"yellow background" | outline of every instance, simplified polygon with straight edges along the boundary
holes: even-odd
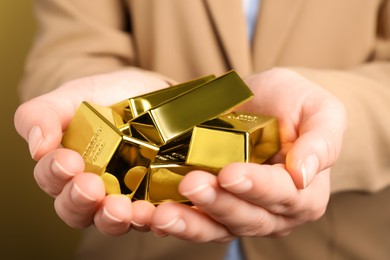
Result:
[[[33,16],[32,1],[6,0],[0,0],[0,79],[1,115],[0,134],[1,182],[0,193],[1,197],[0,222],[1,231],[0,252],[0,259],[72,259],[82,231],[72,229],[64,224],[56,215],[53,206],[54,200],[39,189],[33,178],[33,168],[35,163],[29,156],[27,144],[17,135],[13,125],[13,114],[18,105],[17,86],[23,70],[23,63],[32,40],[35,28],[35,22]]]

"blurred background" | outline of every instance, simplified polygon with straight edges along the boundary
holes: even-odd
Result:
[[[0,192],[1,196],[0,225],[1,229],[0,254],[0,259],[73,259],[73,254],[80,239],[81,231],[72,229],[67,226],[57,217],[53,207],[53,199],[42,192],[37,186],[33,178],[33,168],[35,163],[29,155],[27,144],[17,135],[13,125],[13,115],[19,103],[17,92],[17,87],[23,71],[23,64],[35,33],[35,24],[33,13],[32,1],[0,0],[0,72],[1,122],[0,127],[1,149],[1,157],[2,175]]]

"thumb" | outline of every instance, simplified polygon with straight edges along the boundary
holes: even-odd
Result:
[[[48,94],[35,98],[19,106],[14,115],[14,122],[16,130],[28,143],[30,153],[33,159],[38,160],[44,155],[50,151],[59,147],[62,137],[63,129],[70,121],[78,105],[76,103],[79,101],[70,102],[69,99],[64,96],[59,95],[61,91],[53,91]]]
[[[340,152],[344,131],[346,127],[346,116],[344,106],[334,98],[331,102],[323,102],[318,108],[318,110],[314,111],[303,118],[298,131],[299,135],[286,156],[286,167],[292,178],[297,188],[306,188],[314,178],[316,174],[332,166],[336,161]]]

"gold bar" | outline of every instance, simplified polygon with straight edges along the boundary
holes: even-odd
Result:
[[[280,148],[278,124],[277,119],[273,117],[263,116],[240,112],[232,112],[206,122],[194,127],[187,157],[186,158],[186,164],[204,166],[219,169],[233,162],[246,162],[263,163],[273,155],[278,152]]]
[[[146,178],[143,183],[137,191],[134,198],[139,199],[146,200],[154,204],[159,204],[165,201],[173,201],[190,204],[188,199],[180,194],[178,190],[179,183],[186,174],[194,170],[210,170],[206,168],[185,164],[186,149],[181,146],[178,150],[157,155],[155,161],[151,164]]]
[[[187,203],[190,201],[188,199],[180,194],[178,190],[178,186],[184,175],[193,170],[195,170],[195,166],[184,165],[184,163],[173,163],[169,164],[152,164],[148,173],[147,195],[144,199],[154,204],[159,204],[165,201],[175,201],[181,203]]]
[[[77,151],[83,158],[85,162],[85,171],[95,173],[103,177],[106,187],[107,193],[119,193],[126,194],[131,198],[146,174],[146,169],[154,159],[159,150],[158,146],[124,135],[115,124],[118,115],[112,109],[83,102],[80,106],[65,133],[62,140],[62,145],[66,148]],[[144,167],[144,171],[140,172],[138,167]]]
[[[254,95],[237,74],[233,71],[230,72],[189,91],[182,94],[158,106],[147,111],[138,117],[129,121],[131,131],[135,130],[149,141],[158,145],[163,145],[190,131],[194,126],[212,118],[251,98]]]
[[[115,111],[122,117],[124,122],[126,123],[133,118],[137,117],[141,114],[148,110],[157,106],[181,94],[191,90],[215,78],[215,75],[209,75],[204,77],[192,80],[187,82],[149,93],[122,101],[111,106],[111,108]]]

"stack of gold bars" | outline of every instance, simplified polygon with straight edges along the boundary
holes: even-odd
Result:
[[[140,96],[131,98],[106,108],[83,101],[63,136],[62,146],[79,152],[85,162],[85,171],[99,174],[104,181],[107,194],[125,194],[133,200],[146,200],[154,204],[170,200],[182,203],[191,203],[178,192],[178,185],[184,175],[193,170],[203,170],[216,174],[223,167],[232,162],[247,162],[262,163],[279,150],[279,136],[277,118],[238,112],[231,112],[234,107],[250,99],[254,95],[235,71],[231,71],[219,77],[211,75]]]

